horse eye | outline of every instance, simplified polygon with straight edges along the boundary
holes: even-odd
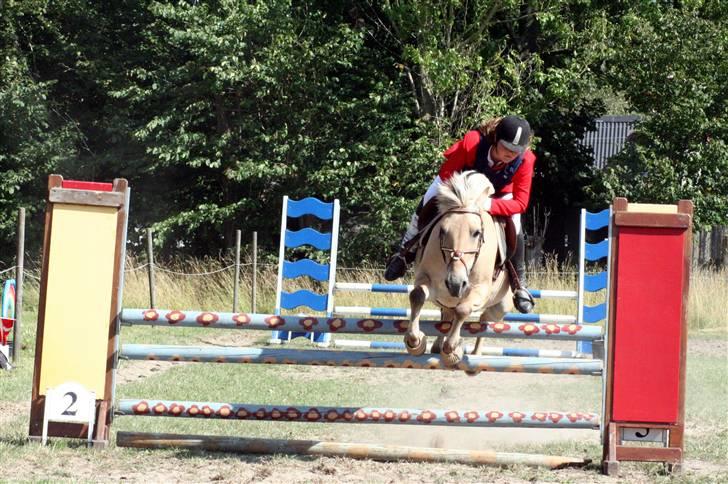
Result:
[[[473,231],[472,237],[475,238],[479,238],[481,234],[481,232],[479,231],[475,231],[474,233]]]

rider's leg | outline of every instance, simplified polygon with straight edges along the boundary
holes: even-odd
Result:
[[[384,274],[385,281],[393,281],[401,277],[405,274],[407,268],[407,264],[414,260],[415,251],[407,250],[406,244],[416,236],[418,232],[419,212],[425,204],[437,194],[438,188],[442,182],[438,175],[433,181],[424,196],[413,215],[402,239],[394,255],[389,258]]]
[[[526,287],[525,252],[524,236],[521,224],[521,217],[518,213],[517,215],[512,216],[516,228],[517,238],[516,250],[511,260],[515,269],[517,282],[516,287],[513,292],[513,300],[515,308],[522,313],[528,313],[532,312],[535,305],[535,301]]]
[[[517,233],[517,243],[515,252],[512,259],[516,271],[520,282],[523,287],[527,287],[525,255],[525,240],[524,233],[522,230]]]

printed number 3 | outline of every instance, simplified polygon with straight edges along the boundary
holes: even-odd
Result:
[[[75,392],[68,392],[63,396],[65,397],[69,397],[70,395],[71,400],[71,402],[68,406],[63,412],[62,415],[66,415],[75,416],[77,412],[77,410],[72,408],[75,404],[78,398]]]

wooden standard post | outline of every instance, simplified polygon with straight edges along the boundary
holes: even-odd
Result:
[[[687,336],[687,313],[691,249],[693,203],[684,200],[675,205],[654,205],[632,204],[622,197],[613,202],[612,253],[613,267],[611,271],[605,418],[603,457],[603,471],[611,475],[619,473],[619,461],[653,461],[666,463],[673,470],[679,470],[683,460],[684,440],[685,379]],[[629,444],[638,441],[639,446]]]

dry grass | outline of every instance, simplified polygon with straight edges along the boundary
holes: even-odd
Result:
[[[183,260],[159,267],[155,270],[155,289],[156,307],[163,308],[203,309],[217,311],[231,311],[233,303],[234,269],[227,260],[207,258]],[[724,305],[728,298],[728,268],[717,270],[694,268],[691,276],[689,306],[689,326],[691,330],[728,331],[728,314]],[[576,288],[576,273],[574,267],[563,267],[554,259],[548,259],[543,267],[529,271],[529,286],[535,288],[572,290]],[[150,302],[148,272],[138,261],[130,258],[127,262],[127,270],[125,278],[124,303],[125,307],[148,307]],[[336,305],[380,307],[407,307],[407,298],[403,295],[397,295],[359,292],[336,294]],[[269,313],[274,310],[277,266],[269,265],[258,265],[256,300],[258,313]],[[338,281],[369,283],[382,282],[382,268],[370,265],[357,268],[338,267],[337,276]],[[241,268],[240,278],[239,311],[251,311],[251,295],[252,265],[246,262]],[[540,300],[537,305],[540,313],[562,314],[574,314],[576,310],[575,302],[570,300]],[[325,286],[305,278],[286,283],[285,289],[305,288],[321,292],[325,290]],[[586,304],[593,305],[604,300],[604,292],[587,295]]]

